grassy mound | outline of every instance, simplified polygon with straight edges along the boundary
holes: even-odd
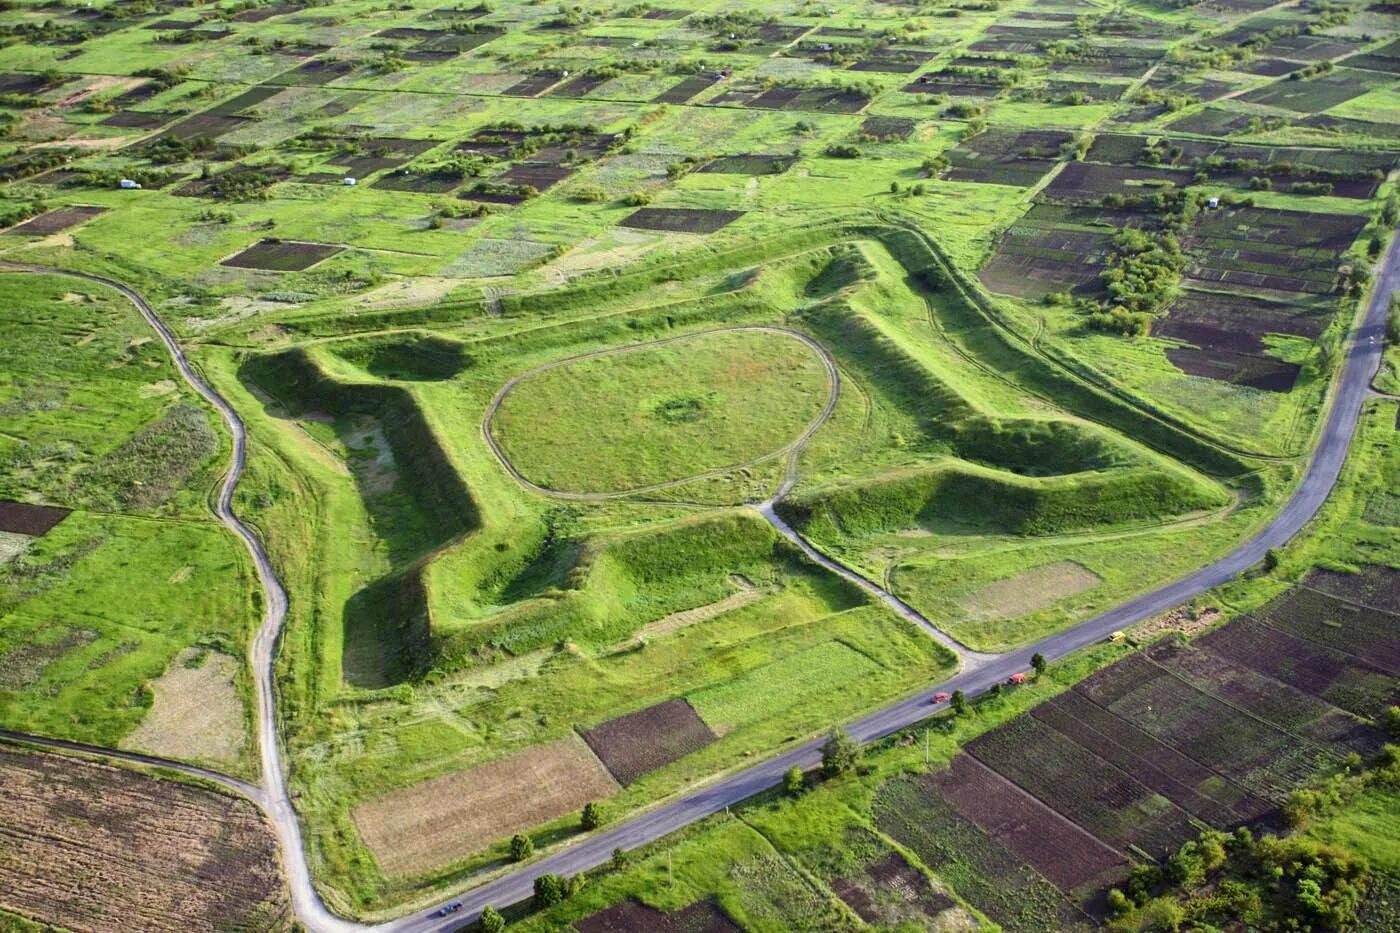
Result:
[[[445,665],[470,663],[472,656],[493,656],[497,651],[518,654],[565,641],[604,647],[627,638],[644,624],[678,610],[720,599],[729,594],[728,575],[739,574],[759,586],[776,580],[784,567],[802,562],[800,555],[755,513],[745,510],[710,514],[629,533],[547,544],[538,561],[506,589],[515,598],[532,588],[533,595],[486,622],[445,635],[439,649]],[[861,605],[865,598],[852,587],[848,595],[850,606]]]
[[[806,535],[822,541],[909,529],[939,522],[987,526],[1016,534],[1041,535],[1071,532],[1120,522],[1155,520],[1225,504],[1224,495],[1180,475],[1143,467],[1042,478],[1023,477],[962,463],[950,462],[905,471],[788,498],[778,506],[785,518]]]

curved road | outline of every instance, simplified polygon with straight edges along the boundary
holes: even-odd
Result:
[[[436,906],[371,928],[343,920],[328,911],[311,883],[300,827],[287,794],[276,727],[274,673],[275,650],[286,610],[286,598],[261,542],[232,512],[232,496],[246,459],[246,429],[230,405],[193,370],[173,335],[140,295],[123,284],[95,275],[41,267],[6,264],[5,269],[72,276],[112,287],[130,300],[165,344],[185,380],[221,414],[233,439],[233,458],[214,506],[219,519],[244,541],[256,567],[268,607],[254,641],[252,661],[257,692],[259,742],[262,760],[262,789],[252,788],[227,777],[173,762],[14,734],[9,737],[178,768],[248,794],[266,810],[278,833],[294,909],[304,926],[315,931],[377,930],[398,933],[457,929],[476,919],[485,905],[507,906],[532,896],[534,879],[545,873],[572,875],[606,862],[615,848],[635,849],[773,787],[790,767],[809,769],[819,764],[821,739],[802,743],[760,763],[731,774],[498,877],[442,903],[460,903],[461,909],[446,918],[437,916]],[[1387,252],[1367,312],[1348,345],[1338,383],[1312,459],[1300,485],[1277,516],[1237,550],[1194,573],[1039,642],[1003,655],[973,657],[960,673],[936,688],[978,694],[1026,667],[1037,651],[1052,660],[1107,638],[1109,634],[1170,609],[1229,580],[1261,561],[1269,549],[1284,545],[1315,516],[1338,479],[1372,380],[1380,364],[1390,299],[1400,285],[1400,244],[1397,238]],[[927,702],[928,690],[862,717],[847,727],[851,736],[866,743],[915,724],[942,709]],[[903,616],[902,600],[805,545],[808,555],[885,599]],[[787,526],[772,512],[771,501],[760,507],[780,531]],[[802,545],[806,543],[789,528],[785,533]]]

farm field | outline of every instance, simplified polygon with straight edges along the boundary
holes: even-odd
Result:
[[[7,746],[0,750],[0,768],[7,790],[6,819],[0,831],[8,855],[0,869],[0,909],[75,932],[131,925],[150,930],[213,930],[231,927],[270,930],[293,929],[287,894],[279,873],[275,837],[255,806],[239,798],[95,762]],[[74,883],[89,893],[79,901],[73,897]]]
[[[0,567],[0,719],[4,727],[115,746],[135,734],[152,714],[153,685],[214,650],[240,659],[254,616],[251,573],[241,552],[203,510],[202,499],[214,482],[222,446],[209,417],[175,382],[172,365],[128,303],[106,288],[54,276],[0,275],[6,332],[13,335],[3,350],[5,428],[0,440],[0,528],[12,543]],[[160,752],[245,772],[251,764],[243,696],[247,676],[237,660],[216,677],[205,700],[216,719],[207,735],[164,735],[158,742]],[[192,688],[173,685],[161,692],[161,703],[188,697]],[[140,601],[129,599],[133,580],[142,580]]]
[[[858,719],[1181,578],[1265,529],[1297,487],[1400,211],[1399,8],[1357,0],[1109,4],[1100,0],[569,4],[240,0],[16,0],[0,12],[0,624],[0,727],[177,759],[252,780],[296,812],[314,888],[333,914],[375,922],[440,903]],[[1214,603],[1181,608],[1180,637],[1098,647],[936,729],[923,761],[895,738],[835,814],[776,797],[684,836],[681,880],[651,852],[559,908],[578,929],[1078,928],[1108,918],[1108,890],[1214,827],[1276,829],[1292,790],[1379,754],[1400,660],[1390,569],[1400,513],[1380,401],[1372,399],[1360,457],[1383,468],[1349,484],[1329,541],[1277,555]]]

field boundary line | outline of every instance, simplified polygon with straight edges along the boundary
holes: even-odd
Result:
[[[1240,714],[1284,735],[1292,738],[1300,744],[1311,747],[1316,753],[1338,760],[1343,757],[1313,740],[1277,723],[1269,721],[1258,714],[1241,706],[1216,692],[1195,683],[1182,674],[1156,661],[1144,652],[1139,652],[1144,660],[1185,686],[1213,699]],[[1331,707],[1347,716],[1354,715],[1336,707]],[[1316,697],[1321,703],[1331,706],[1324,698]],[[1307,696],[1312,696],[1302,691],[1297,691]]]

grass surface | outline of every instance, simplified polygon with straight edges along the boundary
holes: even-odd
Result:
[[[619,492],[747,463],[774,453],[792,442],[818,415],[830,389],[817,353],[791,336],[759,331],[705,333],[677,342],[635,348],[563,364],[525,377],[508,391],[489,427],[515,467],[535,483],[552,490],[582,492]]]
[[[0,717],[5,727],[116,746],[142,723],[152,702],[151,686],[186,648],[216,648],[240,658],[257,614],[254,581],[241,545],[216,524],[205,505],[224,447],[206,410],[197,406],[149,329],[126,300],[104,288],[55,276],[0,275],[0,326],[12,337],[0,351],[5,364],[0,389],[8,415],[0,442],[0,496],[49,501],[77,510],[0,567]],[[220,766],[245,774],[250,766],[243,699],[248,677],[238,662],[229,721],[237,726]],[[200,743],[163,747],[163,753],[200,760]]]

